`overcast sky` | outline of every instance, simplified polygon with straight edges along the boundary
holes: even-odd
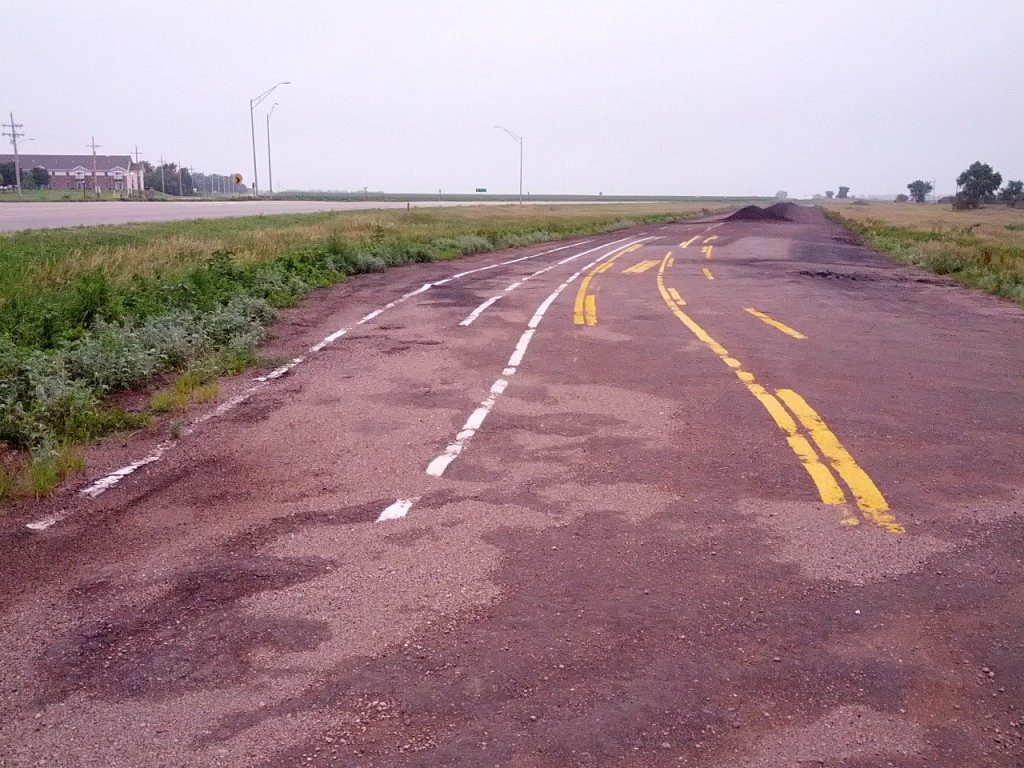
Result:
[[[210,172],[253,174],[248,101],[281,80],[289,80],[255,111],[260,187],[266,188],[266,111],[278,101],[272,124],[275,187],[404,191],[516,191],[519,146],[494,125],[505,125],[525,138],[525,189],[536,193],[771,194],[780,189],[803,196],[848,184],[854,194],[899,192],[914,178],[936,179],[939,191],[953,190],[955,176],[975,159],[989,162],[1007,178],[1024,178],[1024,2],[1020,0],[628,0],[287,0],[185,0],[141,2],[137,0],[0,0],[4,38],[0,53],[0,113],[12,111],[30,138],[23,152],[84,153],[93,134],[103,153],[125,154],[138,145],[143,159],[176,161]]]

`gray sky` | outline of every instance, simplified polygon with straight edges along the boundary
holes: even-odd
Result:
[[[275,187],[467,192],[479,187],[510,193],[518,186],[518,146],[494,125],[503,124],[525,137],[525,188],[536,193],[772,194],[780,188],[801,196],[848,184],[854,194],[898,192],[913,178],[937,179],[940,191],[953,190],[955,176],[975,159],[990,162],[1005,178],[1024,178],[1023,2],[1019,0],[630,0],[365,0],[223,0],[148,2],[133,0],[0,0],[5,34],[0,51],[0,113],[12,110],[30,138],[25,152],[82,153],[93,134],[103,153],[124,154],[138,144],[144,159],[178,161],[202,171],[252,173],[248,100],[280,80],[291,80],[256,110],[260,187],[266,187],[266,108],[279,101],[272,121]]]

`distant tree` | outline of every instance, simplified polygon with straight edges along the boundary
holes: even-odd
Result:
[[[925,203],[928,194],[933,191],[933,185],[929,182],[918,179],[907,185],[911,198],[918,203]]]
[[[835,192],[832,190],[827,190],[825,193],[826,198],[831,199],[835,196]]]
[[[845,186],[839,186],[838,190],[837,199],[844,199],[848,198],[849,194],[849,187]]]
[[[0,163],[0,186],[12,187],[16,185],[16,174],[15,165],[13,161],[5,163]]]
[[[165,163],[161,166],[153,166],[143,161],[144,177],[145,188],[159,192],[165,190],[167,194],[176,196],[191,195],[193,191],[192,177],[188,169],[181,167],[180,186],[179,185],[179,171],[177,163]]]
[[[1000,191],[999,196],[1000,201],[1006,205],[1012,207],[1016,207],[1024,205],[1024,181],[1017,180],[1015,181],[1008,181],[1005,187]]]
[[[788,192],[784,190],[778,190],[775,195],[776,199],[783,200],[788,198]]]
[[[905,203],[909,201],[910,197],[906,194],[901,193],[896,195],[895,202],[900,203]]]
[[[958,176],[957,184],[960,189],[956,196],[954,207],[961,208],[977,208],[984,202],[994,202],[996,191],[1002,182],[1001,174],[993,170],[991,166],[980,161],[974,163]]]
[[[50,182],[50,173],[45,167],[37,166],[31,169],[31,176],[37,188],[46,188]]]
[[[23,190],[33,190],[38,188],[32,173],[32,169],[21,169],[21,186]]]

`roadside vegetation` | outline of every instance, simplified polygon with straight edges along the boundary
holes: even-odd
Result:
[[[278,309],[297,304],[309,291],[341,282],[349,276],[417,262],[429,262],[706,213],[702,205],[641,205],[485,207],[345,212],[32,231],[0,235],[0,499],[49,493],[67,472],[82,469],[84,459],[77,447],[109,432],[152,427],[155,414],[185,412],[191,403],[216,398],[218,378],[258,365],[256,351]],[[148,408],[133,413],[111,404],[112,394],[138,388],[169,372],[178,372],[173,385],[151,394]]]
[[[824,206],[829,217],[858,234],[867,245],[910,265],[951,277],[967,285],[1014,300],[1024,306],[1024,209],[1005,206],[986,206],[969,210],[952,210],[947,206],[873,202],[866,205],[829,203]]]

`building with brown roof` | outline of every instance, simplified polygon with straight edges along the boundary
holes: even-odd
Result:
[[[142,193],[144,186],[142,165],[133,162],[131,156],[102,155],[46,155],[19,153],[19,163],[23,173],[28,173],[32,168],[43,167],[51,174],[48,188],[58,190],[92,190],[96,192],[121,192],[129,195]],[[0,154],[0,164],[14,162],[14,154]]]

